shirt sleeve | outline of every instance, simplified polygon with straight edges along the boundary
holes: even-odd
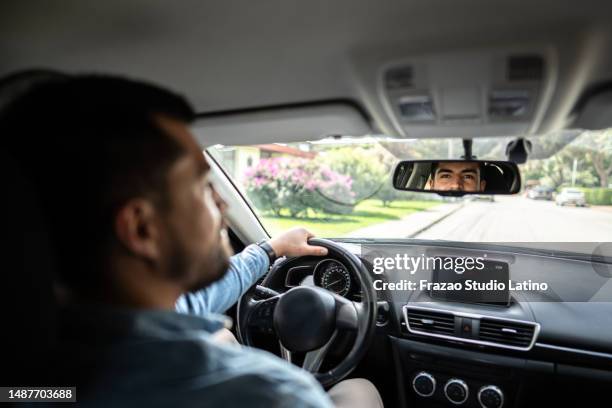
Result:
[[[231,257],[228,271],[222,278],[203,289],[193,293],[186,293],[178,299],[175,306],[177,312],[202,316],[212,313],[223,313],[236,303],[242,294],[256,282],[269,269],[269,258],[265,251],[257,245],[253,244],[248,246],[241,252]]]

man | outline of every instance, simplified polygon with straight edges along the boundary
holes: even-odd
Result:
[[[312,376],[266,352],[222,344],[212,336],[225,326],[224,318],[210,313],[224,311],[269,268],[267,252],[254,244],[232,258],[223,217],[226,205],[208,180],[209,166],[186,125],[195,117],[192,109],[181,97],[151,85],[117,78],[93,76],[60,76],[35,86],[6,107],[0,115],[0,132],[11,137],[4,143],[19,162],[37,190],[54,245],[59,278],[68,307],[62,320],[63,351],[58,358],[56,384],[76,384],[78,402],[98,406],[229,406],[332,407],[332,401]],[[311,233],[297,228],[267,242],[276,256],[325,255],[326,249],[306,244]]]
[[[486,181],[482,179],[481,168],[480,164],[476,162],[464,161],[458,161],[456,162],[439,162],[433,164],[431,174],[427,184],[427,190],[448,191],[483,192],[486,186]]]

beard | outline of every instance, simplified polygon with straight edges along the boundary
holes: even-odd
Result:
[[[187,290],[190,292],[195,292],[205,288],[216,281],[220,280],[227,273],[229,266],[229,257],[223,246],[218,246],[215,251],[208,256],[206,261],[197,266],[196,273],[197,278],[188,286]]]
[[[230,251],[228,250],[227,239],[217,239],[213,241],[214,247],[209,249],[206,254],[191,254],[181,239],[174,232],[169,234],[168,270],[168,275],[171,279],[185,282],[185,287],[187,291],[194,292],[205,288],[225,275],[229,267],[229,261]]]

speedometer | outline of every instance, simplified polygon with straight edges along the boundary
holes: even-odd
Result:
[[[341,263],[334,261],[330,261],[324,268],[321,278],[321,286],[326,289],[338,294],[345,297],[349,292],[351,287],[351,278],[347,269]]]

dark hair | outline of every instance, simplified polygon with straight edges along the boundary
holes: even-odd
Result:
[[[24,94],[38,84],[66,78],[66,74],[57,71],[46,69],[29,69],[15,72],[0,78],[0,110],[23,94]]]
[[[430,176],[433,180],[434,177],[440,162],[439,161],[437,162],[433,162],[431,167]],[[483,178],[483,173],[487,164],[483,162],[479,162],[479,169],[481,181]],[[459,159],[451,162],[460,162],[463,160]]]
[[[58,257],[58,273],[64,284],[77,289],[98,283],[102,277],[98,273],[104,270],[110,246],[114,239],[113,220],[117,210],[127,201],[135,197],[148,197],[162,210],[168,206],[166,179],[168,168],[185,152],[182,146],[159,127],[155,120],[155,114],[162,114],[186,122],[191,122],[195,116],[193,110],[183,97],[154,85],[117,77],[93,75],[59,76],[40,82],[5,106],[0,115],[0,133],[11,154],[17,158],[24,170],[37,187]]]

